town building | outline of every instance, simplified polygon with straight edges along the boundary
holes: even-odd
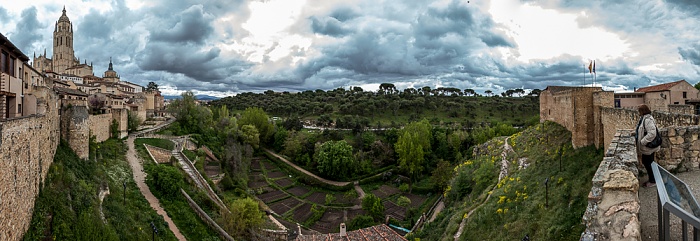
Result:
[[[698,114],[698,102],[700,102],[700,90],[696,89],[693,85],[684,80],[680,80],[674,82],[666,83],[637,89],[633,92],[626,92],[615,93],[614,107],[618,108],[635,109],[641,104],[646,104],[652,110],[667,112],[681,112],[691,114]]]

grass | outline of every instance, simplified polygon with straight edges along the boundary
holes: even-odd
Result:
[[[459,240],[507,240],[520,239],[528,234],[532,240],[577,240],[585,228],[580,222],[587,205],[587,195],[591,187],[591,180],[602,158],[603,153],[592,146],[576,149],[571,148],[571,135],[567,130],[555,123],[547,122],[533,127],[511,136],[510,143],[516,152],[509,155],[510,167],[508,176],[499,182],[497,178],[500,165],[500,156],[496,156],[497,167],[488,175],[476,171],[485,163],[489,163],[504,143],[502,139],[492,140],[485,147],[484,155],[478,156],[474,159],[466,161],[456,168],[457,172],[446,198],[447,206],[434,222],[427,225],[422,232],[415,233],[415,237],[428,240],[445,240],[455,234],[459,224],[468,211],[478,207],[467,219],[465,233]],[[525,169],[517,169],[518,158],[527,158],[530,166]],[[481,206],[477,206],[490,191],[492,197]],[[470,174],[471,180],[459,180],[461,174]],[[548,178],[548,194],[546,198],[544,182]],[[560,153],[562,162],[561,171],[559,165]]]
[[[174,144],[172,141],[164,139],[152,138],[139,138],[135,140],[135,146],[143,146],[143,144],[147,144],[149,145],[158,147],[169,150],[173,150],[174,148]]]
[[[149,223],[153,222],[159,231],[158,240],[176,240],[163,218],[152,209],[133,181],[131,170],[123,155],[126,151],[125,145],[119,140],[110,139],[100,144],[100,150],[102,155],[98,155],[97,161],[86,161],[79,159],[66,143],[62,142],[58,147],[47,177],[45,185],[37,198],[31,224],[23,240],[150,240],[153,233]],[[100,187],[109,187],[110,194],[106,196],[101,204],[105,219],[101,219],[98,195]],[[124,184],[126,182],[126,199],[124,200]]]

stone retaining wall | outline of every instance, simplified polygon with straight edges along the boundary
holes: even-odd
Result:
[[[612,140],[592,180],[593,185],[588,198],[588,206],[582,218],[587,230],[582,234],[581,240],[589,241],[598,240],[641,240],[641,223],[639,219],[640,202],[638,196],[639,186],[635,140],[631,131],[618,131]]]
[[[212,219],[198,206],[184,190],[180,189],[181,192],[188,202],[189,205],[201,219],[217,232],[224,240],[234,241],[234,239],[224,230]]]
[[[172,151],[158,147],[152,146],[147,144],[143,144],[147,151],[149,155],[154,161],[157,164],[169,163],[172,156]]]

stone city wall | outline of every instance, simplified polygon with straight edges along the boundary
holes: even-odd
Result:
[[[668,112],[673,113],[679,114],[694,115],[695,113],[694,106],[690,105],[668,105]]]
[[[637,110],[602,107],[602,114],[601,121],[604,138],[605,146],[609,146],[616,132],[622,129],[633,130],[639,122],[639,115]],[[685,126],[698,125],[699,121],[698,116],[654,111],[652,114],[659,128],[674,126]]]
[[[87,159],[89,156],[89,144],[90,126],[88,110],[86,106],[67,106],[63,107],[60,119],[61,133],[61,138],[66,141],[69,145],[81,159]]]
[[[603,107],[612,107],[614,103],[614,93],[609,91],[604,91],[600,88],[582,87],[557,87],[562,89],[555,87],[553,92],[548,90],[543,92],[540,96],[540,121],[546,121],[548,120],[556,122],[563,126],[572,133],[572,145],[576,148],[594,144],[600,148],[604,139],[601,131],[602,127],[596,125],[603,119],[601,112]]]
[[[112,114],[101,114],[99,115],[89,115],[89,124],[90,134],[96,137],[96,142],[102,142],[110,138],[110,127],[112,119]]]
[[[700,169],[700,163],[699,159],[700,153],[700,140],[698,140],[698,136],[700,136],[700,126],[673,126],[671,127],[659,129],[663,142],[660,150],[656,154],[656,162],[661,166],[674,173],[690,171],[696,171]]]
[[[49,88],[41,87],[35,89],[38,99],[37,108],[42,110],[43,115],[33,115],[0,122],[0,240],[21,240],[31,221],[35,199],[42,186],[54,157],[56,148],[60,139],[58,107],[55,103],[59,102],[58,97]]]
[[[588,197],[588,206],[582,219],[586,229],[580,239],[586,241],[601,240],[641,240],[641,224],[639,219],[640,203],[638,196],[639,186],[635,140],[631,131],[621,131],[616,133],[603,158],[592,180],[593,185]]]
[[[128,113],[127,109],[113,109],[112,112],[112,119],[116,120],[118,124],[119,134],[119,138],[124,138],[128,136]]]

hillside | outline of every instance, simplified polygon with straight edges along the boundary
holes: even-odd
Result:
[[[602,152],[591,146],[574,150],[571,146],[571,134],[564,127],[552,122],[545,122],[506,138],[496,138],[476,148],[474,158],[463,162],[455,168],[455,174],[445,194],[446,208],[438,215],[436,219],[414,235],[424,240],[453,240],[462,223],[463,233],[458,240],[519,240],[528,235],[531,240],[577,240],[584,229],[581,219],[586,207],[587,195],[591,187],[591,179],[602,157]],[[504,163],[501,158],[507,140],[513,151],[506,151]],[[499,173],[507,169],[507,174],[499,181]]]
[[[232,110],[243,110],[250,107],[259,107],[272,116],[283,117],[296,117],[313,122],[321,126],[332,126],[333,121],[340,128],[353,128],[358,124],[364,127],[378,127],[399,126],[409,122],[427,118],[433,123],[441,123],[446,124],[455,123],[469,128],[475,124],[496,122],[510,124],[514,126],[523,126],[534,121],[538,118],[539,100],[536,96],[514,97],[502,97],[466,96],[457,92],[450,92],[438,89],[421,92],[414,89],[391,92],[370,92],[355,88],[348,90],[339,88],[331,91],[316,90],[296,93],[267,91],[263,93],[243,93],[213,101],[210,104],[217,107],[225,105]]]
[[[64,141],[59,145],[45,183],[35,203],[35,207],[29,230],[24,234],[24,240],[151,240],[152,234],[151,222],[159,229],[158,240],[174,240],[175,237],[166,226],[165,221],[150,206],[133,181],[131,170],[123,155],[126,151],[125,145],[119,140],[110,139],[98,144],[92,143],[91,148],[99,151],[97,156],[91,155],[90,161],[81,160]],[[102,199],[100,193],[105,193]]]

